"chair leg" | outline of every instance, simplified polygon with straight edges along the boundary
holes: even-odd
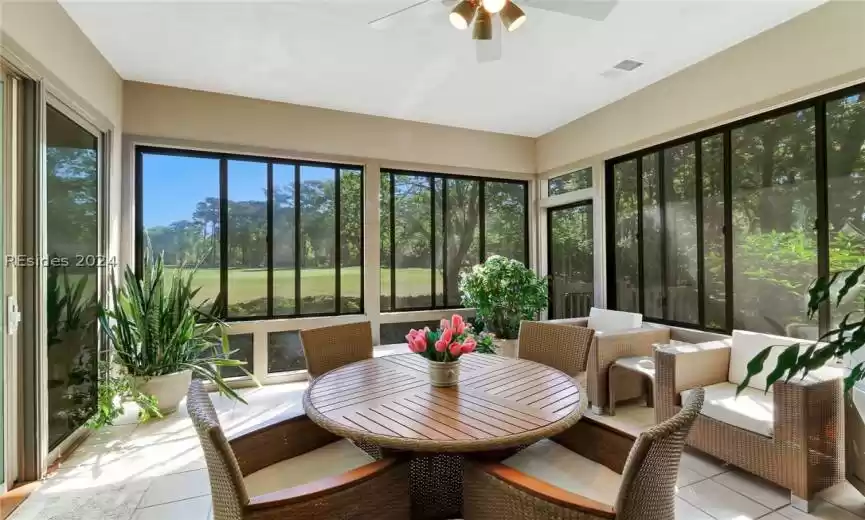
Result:
[[[611,417],[615,415],[615,403],[616,405],[615,396],[614,371],[615,364],[609,368],[608,375],[608,413]]]
[[[648,377],[645,377],[644,380],[646,399],[646,405],[650,408],[654,408],[654,383],[652,379]]]
[[[796,509],[806,513],[812,512],[818,501],[813,497],[809,499],[803,498],[797,496],[791,492],[791,506]]]

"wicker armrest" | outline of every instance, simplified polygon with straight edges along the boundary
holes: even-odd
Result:
[[[610,505],[601,503],[591,499],[565,490],[521,472],[513,468],[497,463],[472,463],[476,469],[501,481],[518,491],[528,494],[545,502],[551,503],[564,508],[576,510],[601,518],[615,518],[615,509]]]
[[[333,494],[358,485],[376,477],[394,468],[401,460],[394,457],[370,463],[342,474],[323,478],[313,482],[250,498],[247,508],[251,511],[272,512],[271,510],[285,507],[316,499],[325,495]]]
[[[586,327],[588,326],[588,317],[583,317],[579,318],[569,318],[546,320],[545,323],[561,324],[566,325]]]
[[[610,367],[618,358],[636,356],[648,356],[652,353],[654,343],[668,343],[670,338],[670,331],[666,328],[639,328],[620,331],[608,332],[596,332],[594,341],[590,349],[587,369],[588,391],[589,399],[593,404],[603,408],[606,404],[608,393],[608,375]]]
[[[690,345],[680,345],[661,348],[654,353],[655,361],[655,399],[656,421],[662,421],[675,415],[680,393],[691,388],[702,387],[724,382],[728,380],[728,376],[731,350],[729,340],[722,340]]]
[[[310,420],[304,413],[286,419],[282,418],[259,428],[232,438],[229,443],[234,453],[241,471],[244,476],[279,462],[311,451],[340,440],[339,437],[323,429]]]

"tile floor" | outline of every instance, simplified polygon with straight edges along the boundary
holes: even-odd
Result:
[[[182,405],[180,412],[164,420],[137,426],[131,413],[116,425],[93,434],[12,516],[12,520],[209,520],[211,513],[209,488],[203,456],[190,421]],[[694,452],[683,455],[678,485],[677,520],[865,520],[865,498],[848,483],[826,491],[813,514],[804,514],[789,506],[789,493],[769,483]],[[301,397],[307,383],[294,383],[244,390],[243,394],[250,404],[235,403],[214,394],[215,405],[229,436],[284,414],[293,414],[301,409]],[[652,411],[639,404],[618,407],[616,416],[602,418],[605,422],[637,434],[652,423]]]

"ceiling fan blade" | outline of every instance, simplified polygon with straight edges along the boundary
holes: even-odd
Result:
[[[524,6],[568,15],[581,17],[598,21],[602,21],[606,19],[612,11],[618,2],[618,0],[522,0],[518,3],[524,3]]]
[[[493,35],[491,40],[476,40],[476,56],[478,63],[492,62],[501,59],[502,53],[502,28],[501,24],[494,21],[493,26]]]
[[[389,27],[398,19],[407,14],[422,16],[435,12],[442,11],[442,5],[449,7],[454,4],[454,0],[418,0],[413,3],[368,22],[369,26],[376,29],[384,29]],[[448,11],[444,11],[445,16]],[[415,9],[421,7],[423,9]]]

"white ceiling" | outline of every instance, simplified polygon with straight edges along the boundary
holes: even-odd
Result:
[[[601,22],[527,8],[528,20],[518,31],[503,35],[503,58],[496,62],[477,64],[470,33],[454,29],[448,22],[448,10],[436,0],[382,30],[369,27],[366,22],[419,0],[285,0],[278,2],[151,1],[141,2],[118,0],[104,2],[61,0],[67,11],[124,79],[482,130],[537,137],[819,5],[825,0],[620,0],[606,20]],[[630,73],[602,75],[623,59],[641,60],[646,65]]]

